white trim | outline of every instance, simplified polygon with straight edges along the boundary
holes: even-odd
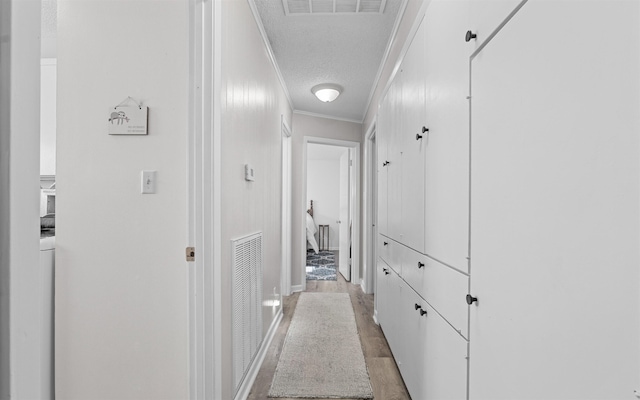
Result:
[[[40,255],[39,192],[40,152],[40,26],[41,1],[8,0],[0,2],[0,147],[2,151],[0,170],[0,290],[2,297],[0,304],[0,398],[17,399],[41,398],[41,365],[43,361],[41,353],[41,326]]]
[[[292,285],[291,289],[292,291],[292,293],[301,292],[304,290],[302,285]]]
[[[304,115],[308,116],[328,119],[346,122],[356,123],[358,124],[362,124],[363,120],[358,120],[338,117],[321,114],[304,111],[298,110],[293,110],[294,115],[295,114]]]
[[[281,115],[281,121],[282,143],[281,147],[282,151],[282,197],[281,201],[282,207],[282,228],[281,239],[282,243],[281,254],[282,269],[281,270],[281,294],[287,296],[291,294],[291,266],[292,244],[292,161],[292,136],[290,128],[285,120],[284,115]]]
[[[408,2],[408,0],[403,0],[402,4],[395,22],[385,50],[385,52],[381,61],[375,78],[372,85],[368,100],[367,101],[366,106],[363,111],[363,122],[368,111],[375,94],[376,88],[377,88],[385,66],[388,60],[391,51],[392,45],[396,39],[397,33],[401,22],[404,16]],[[428,0],[424,1],[428,3]]]
[[[336,146],[350,148],[354,150],[354,163],[353,161],[355,180],[355,198],[352,200],[355,205],[352,220],[352,247],[351,282],[359,282],[360,278],[359,274],[360,258],[360,222],[361,200],[360,166],[361,160],[360,150],[361,146],[360,142],[349,141],[317,137],[304,136],[303,141],[303,166],[301,202],[302,208],[298,211],[301,215],[305,215],[306,211],[307,181],[307,144],[319,144]],[[306,290],[306,235],[302,234],[300,240],[301,257],[299,261],[302,270],[301,281],[302,290]],[[301,232],[306,232],[306,222],[305,218],[301,218]]]
[[[273,320],[267,333],[261,344],[260,348],[253,361],[234,398],[234,400],[247,400],[258,373],[263,363],[269,348],[274,338],[280,323],[283,318],[282,306],[280,306],[278,313]]]
[[[375,185],[373,180],[376,179],[375,167],[376,169],[373,141],[376,133],[377,119],[377,115],[367,130],[365,135],[364,152],[364,170],[363,177],[364,183],[363,192],[364,196],[363,205],[363,242],[362,246],[363,262],[363,291],[368,294],[374,293],[374,282],[376,259],[376,241],[374,225],[375,221],[374,198],[378,195],[374,191]]]
[[[257,25],[262,38],[270,60],[274,68],[290,107],[292,110],[294,107],[290,95],[278,64],[269,40],[265,30],[254,0],[247,0],[253,15],[255,21]]]
[[[189,100],[188,165],[188,244],[196,247],[195,262],[184,265],[189,269],[189,399],[221,398],[222,386],[221,268],[220,217],[220,108],[219,93],[221,86],[221,6],[220,2],[206,2],[192,0],[188,3],[190,20],[189,44],[190,52]]]

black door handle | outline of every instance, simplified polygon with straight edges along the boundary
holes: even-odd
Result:
[[[473,39],[475,39],[477,38],[477,34],[474,33],[470,30],[469,29],[466,33],[465,37],[465,41],[468,42]]]
[[[417,133],[416,136],[416,140],[419,140],[423,138],[423,137],[424,136],[419,133]],[[422,133],[426,133],[429,132],[429,129],[424,126],[422,128]]]

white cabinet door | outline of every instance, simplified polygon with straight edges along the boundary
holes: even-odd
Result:
[[[638,383],[639,328],[639,203],[640,62],[640,9],[637,1],[528,1],[472,62],[471,292],[479,301],[471,306],[470,335],[470,399],[631,399]]]
[[[402,75],[400,74],[394,81],[389,90],[387,95],[390,105],[390,117],[389,122],[387,150],[387,164],[385,168],[387,169],[387,201],[388,233],[390,237],[402,243],[402,222],[401,218],[402,194],[402,173],[403,173],[399,139],[402,120],[400,115],[402,95],[402,87],[401,83]]]
[[[401,291],[401,303],[397,312],[402,317],[403,347],[401,352],[404,356],[400,370],[408,390],[413,399],[446,399],[457,400],[466,398],[467,384],[467,341],[457,332],[425,301],[421,298],[405,283]]]
[[[387,265],[382,261],[378,259],[377,280],[377,317],[384,334],[398,364],[402,364],[403,356],[401,352],[401,348],[403,329],[399,329],[401,326],[401,318],[398,312],[399,308],[401,288],[401,280],[395,272]]]
[[[379,259],[377,260],[376,275],[376,290],[375,294],[376,316],[378,324],[383,327],[383,330],[388,327],[389,305],[389,281],[388,274],[389,268],[383,260]]]
[[[422,359],[423,364],[419,370],[424,371],[424,392],[422,399],[453,400],[467,399],[467,384],[468,342],[455,331],[451,327],[437,312],[427,304],[422,306],[427,313],[420,320],[426,330],[426,334],[421,340],[425,340],[427,356]]]
[[[450,1],[434,0],[430,5],[425,18],[427,55],[423,72],[426,78],[426,102],[429,132],[423,141],[426,146],[426,166],[425,217],[426,221],[425,242],[425,253],[439,261],[465,272],[468,270],[469,180],[469,146],[468,87],[470,45],[464,41],[464,33],[468,23],[468,1]]]
[[[390,103],[390,98],[388,94],[383,100],[380,106],[378,116],[378,124],[376,132],[377,168],[377,227],[379,234],[388,235],[388,168],[385,167],[388,165],[388,150],[391,125],[390,116],[391,116]]]
[[[424,252],[425,208],[425,154],[427,135],[421,131],[426,124],[425,111],[425,82],[424,78],[425,64],[425,24],[422,23],[416,33],[403,60],[400,73],[401,93],[401,108],[399,114],[401,118],[399,143],[402,156],[401,205],[401,225],[402,243],[420,252]]]
[[[423,364],[429,356],[427,345],[426,316],[425,312],[426,302],[419,297],[405,282],[402,282],[401,294],[397,311],[402,323],[400,330],[403,336],[402,343],[403,348],[401,352],[404,356],[403,361],[399,368],[406,386],[410,394],[413,399],[426,399],[425,394],[425,386],[429,384],[426,380],[426,374],[423,368]]]

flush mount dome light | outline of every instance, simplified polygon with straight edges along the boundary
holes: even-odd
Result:
[[[321,101],[326,102],[331,102],[335,100],[340,94],[342,90],[341,86],[334,84],[320,84],[315,86],[311,89],[312,93]]]

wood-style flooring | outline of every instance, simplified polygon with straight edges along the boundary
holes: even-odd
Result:
[[[367,295],[363,293],[360,287],[345,281],[339,272],[337,281],[307,281],[307,292],[344,292],[349,293],[354,310],[357,326],[368,371],[374,395],[375,400],[406,400],[410,398],[392,355],[386,340],[380,328],[373,320],[373,295]],[[248,400],[266,400],[288,328],[299,297],[299,293],[295,293],[283,299],[283,319],[273,340],[251,390]]]

